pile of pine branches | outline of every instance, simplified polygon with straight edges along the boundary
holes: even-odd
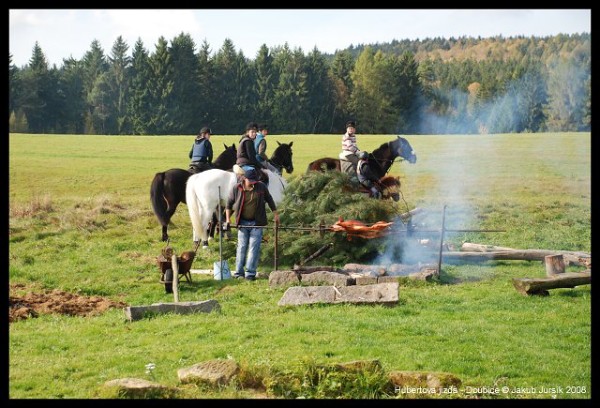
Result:
[[[309,172],[292,180],[286,189],[284,200],[278,207],[282,227],[311,227],[317,229],[323,224],[327,229],[340,219],[347,220],[359,220],[366,224],[370,224],[380,221],[398,221],[398,214],[402,212],[392,200],[376,200],[360,192],[345,173],[332,171],[328,172]],[[280,269],[298,264],[329,243],[334,245],[311,263],[317,265],[343,266],[347,262],[369,262],[386,250],[387,240],[383,238],[371,239],[353,238],[349,241],[346,234],[329,232],[324,233],[285,229],[280,229],[278,239],[279,261]],[[273,259],[274,245],[263,245],[262,254],[265,262]]]

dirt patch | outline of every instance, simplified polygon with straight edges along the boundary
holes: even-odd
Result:
[[[99,296],[92,296],[88,297],[57,290],[38,292],[29,291],[23,295],[19,295],[15,292],[22,292],[28,289],[23,285],[10,285],[9,306],[9,323],[19,320],[36,317],[41,314],[63,314],[73,316],[88,316],[97,315],[105,311],[110,308],[122,308],[128,305],[123,302],[115,302]]]

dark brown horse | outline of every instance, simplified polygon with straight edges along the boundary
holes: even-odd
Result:
[[[417,157],[409,142],[403,137],[397,136],[397,139],[383,144],[369,154],[369,161],[371,169],[376,173],[379,179],[385,176],[391,167],[395,159],[399,157],[407,161],[412,164],[416,163]],[[340,160],[335,158],[325,157],[309,163],[307,171],[325,171],[332,170],[341,171]]]
[[[389,176],[383,176],[378,182],[381,193],[381,199],[393,199],[393,201],[399,201],[400,197],[400,187],[401,183],[399,177]],[[372,197],[372,192],[368,189],[361,185],[358,190],[369,195],[369,197]]]
[[[191,174],[188,170],[174,168],[163,172],[156,173],[153,179],[151,186],[150,194],[153,210],[158,220],[162,227],[162,241],[168,241],[168,226],[173,215],[180,202],[186,203],[185,192],[186,183]],[[229,147],[224,144],[225,150],[217,157],[213,163],[213,167],[223,170],[231,170],[236,161],[237,149],[235,144]]]
[[[293,144],[293,141],[288,144],[283,143],[283,144],[277,141],[278,147],[274,151],[270,159],[269,158],[269,163],[275,167],[281,176],[284,168],[287,173],[292,173],[294,169],[292,159],[293,154],[291,148]]]

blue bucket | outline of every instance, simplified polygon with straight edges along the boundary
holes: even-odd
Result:
[[[222,269],[221,266],[221,261],[214,262],[213,267],[213,271],[214,279],[217,280],[222,280],[231,279],[231,274],[228,262],[227,260],[223,260],[222,263]]]

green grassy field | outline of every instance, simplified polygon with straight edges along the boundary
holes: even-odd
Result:
[[[285,289],[270,289],[266,280],[253,282],[215,281],[210,276],[195,275],[193,284],[181,284],[181,301],[216,299],[221,304],[222,312],[189,316],[163,315],[132,323],[126,322],[121,309],[112,309],[97,317],[46,315],[9,324],[9,398],[99,398],[99,389],[106,380],[129,377],[144,378],[177,387],[177,370],[213,358],[233,358],[249,370],[301,370],[306,360],[322,363],[378,358],[386,370],[448,371],[462,379],[464,387],[507,386],[511,390],[562,387],[564,393],[505,393],[496,398],[591,398],[591,285],[552,290],[549,297],[524,297],[515,291],[511,278],[545,276],[544,266],[538,262],[499,261],[462,265],[443,264],[441,283],[407,283],[400,286],[400,302],[396,307],[336,305],[283,308],[276,306]],[[186,168],[193,136],[90,136],[9,134],[9,284],[24,284],[30,290],[58,289],[89,296],[97,295],[134,305],[173,301],[160,282],[155,260],[164,246],[160,239],[160,227],[152,211],[149,198],[150,183],[155,173],[176,167]],[[403,199],[398,204],[398,213],[417,207],[428,209],[432,215],[431,225],[438,225],[442,209],[446,205],[446,229],[504,229],[502,233],[448,233],[447,241],[458,246],[464,241],[517,248],[591,251],[591,133],[549,133],[475,136],[407,136],[418,156],[417,164],[395,163],[390,173],[401,177]],[[293,142],[295,173],[285,176],[290,182],[301,175],[310,161],[325,156],[337,157],[341,135],[269,135],[269,152],[277,142]],[[178,252],[191,248],[191,224],[184,204],[173,217],[174,226],[170,228],[171,244]],[[244,390],[229,388],[215,391],[192,388],[181,398],[248,398]],[[391,135],[358,135],[359,147],[370,151],[395,137]],[[217,244],[197,256],[193,268],[210,268],[218,258]],[[240,137],[214,135],[211,139],[216,155]],[[150,378],[144,367],[151,362],[157,365]],[[568,393],[567,387],[584,387],[587,392]],[[259,269],[268,272],[272,265],[262,264]],[[323,394],[307,392],[306,396],[316,398]]]

